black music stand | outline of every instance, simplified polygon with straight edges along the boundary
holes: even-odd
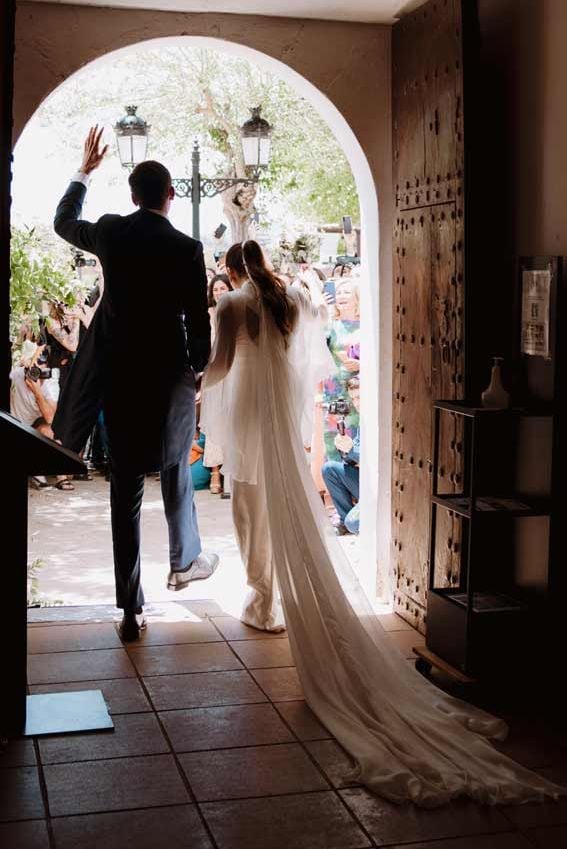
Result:
[[[2,542],[4,555],[2,574],[3,604],[0,613],[0,642],[3,654],[2,674],[3,684],[0,700],[0,736],[13,737],[113,729],[113,724],[100,690],[27,696],[27,595],[28,477],[32,475],[69,474],[82,474],[87,470],[79,457],[0,409],[0,439],[4,475],[3,538]]]

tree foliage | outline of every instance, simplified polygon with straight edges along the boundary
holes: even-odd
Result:
[[[10,333],[12,341],[17,344],[21,340],[22,329],[26,328],[36,335],[39,331],[39,324],[44,302],[60,302],[71,306],[77,303],[78,290],[69,252],[66,248],[58,245],[38,229],[13,228],[11,235],[11,277],[10,298],[11,302]]]
[[[112,126],[121,115],[125,104],[135,103],[151,127],[148,156],[168,162],[182,160],[189,176],[192,138],[199,137],[203,150],[203,174],[246,177],[238,128],[249,117],[248,108],[261,105],[263,115],[274,127],[271,162],[262,180],[262,210],[268,224],[275,206],[298,218],[299,225],[338,223],[343,215],[350,215],[355,223],[359,221],[358,197],[352,173],[345,155],[326,123],[312,106],[286,83],[249,62],[215,50],[197,49],[178,45],[142,46],[137,50],[95,67],[70,81],[41,108],[40,119],[57,130],[61,142],[76,159],[80,154],[80,142],[75,127],[94,121]]]

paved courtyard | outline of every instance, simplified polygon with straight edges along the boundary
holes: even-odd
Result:
[[[95,475],[93,482],[74,481],[75,491],[67,492],[52,488],[30,491],[29,561],[40,559],[43,565],[37,572],[40,597],[50,603],[61,602],[65,605],[114,604],[114,584],[110,520],[109,485],[101,475]],[[238,616],[246,588],[245,575],[234,537],[231,514],[231,501],[212,495],[208,490],[196,492],[196,501],[203,547],[218,552],[221,559],[219,570],[205,583],[199,581],[175,596],[187,600],[205,597],[215,600],[224,613]],[[142,511],[142,581],[147,601],[153,603],[171,601],[174,595],[165,588],[168,569],[168,538],[159,482],[153,476],[147,478]],[[357,537],[342,537],[342,542],[353,562],[357,559]]]

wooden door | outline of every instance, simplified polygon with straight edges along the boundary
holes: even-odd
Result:
[[[406,619],[424,631],[428,567],[429,511],[431,484],[432,432],[431,401],[463,397],[465,378],[464,347],[464,158],[461,0],[432,0],[400,21],[393,29],[393,148],[396,203],[394,233],[394,294],[393,503],[392,530],[395,610]],[[447,585],[457,581],[460,532],[457,518],[446,514],[439,517],[437,556],[438,579]],[[441,490],[457,491],[461,483],[461,441],[457,419],[448,419],[443,427],[440,469]]]
[[[0,408],[9,409],[10,387],[9,375],[11,370],[11,352],[9,334],[10,294],[9,284],[10,274],[10,198],[11,164],[12,110],[13,86],[14,42],[15,0],[4,0],[0,17]]]

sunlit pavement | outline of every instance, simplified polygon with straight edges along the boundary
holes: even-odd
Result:
[[[102,476],[95,475],[93,482],[74,481],[75,490],[71,492],[61,491],[53,487],[41,490],[30,490],[29,562],[40,559],[43,565],[37,571],[41,601],[69,605],[112,605],[114,601],[114,582],[110,520],[109,485]],[[142,582],[147,602],[155,603],[208,598],[215,601],[225,613],[238,616],[246,589],[245,574],[238,552],[232,528],[231,502],[207,491],[196,492],[196,500],[200,530],[204,549],[218,552],[221,563],[216,573],[205,582],[196,582],[182,592],[172,593],[165,588],[168,569],[168,541],[159,480],[147,476],[142,512]],[[344,536],[341,541],[353,563],[357,558],[358,538]]]

